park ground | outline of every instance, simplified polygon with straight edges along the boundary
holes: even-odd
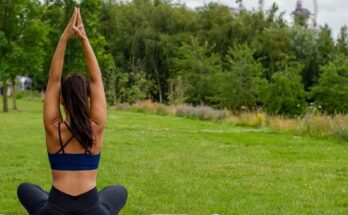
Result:
[[[227,124],[158,115],[110,110],[104,135],[104,143],[98,175],[98,189],[113,184],[122,184],[128,189],[129,199],[121,214],[211,214],[216,213],[221,215],[230,214],[348,214],[348,143],[332,139],[318,139],[265,129],[254,129],[238,127]],[[16,197],[16,189],[19,183],[24,181],[38,184],[48,191],[51,185],[51,179],[44,139],[44,130],[42,120],[42,100],[35,100],[18,99],[19,112],[0,113],[0,156],[1,160],[0,183],[0,214],[26,214]]]

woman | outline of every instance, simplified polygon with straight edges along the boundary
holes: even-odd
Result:
[[[17,192],[19,200],[30,214],[82,214],[95,215],[117,214],[125,204],[127,199],[127,190],[122,186],[109,186],[98,192],[96,186],[97,171],[103,139],[103,130],[106,120],[106,102],[100,69],[96,58],[85,32],[79,8],[75,8],[73,15],[60,39],[53,58],[45,95],[43,120],[45,128],[47,150],[52,172],[53,184],[49,193],[36,185],[28,183],[23,183],[19,185]],[[68,41],[76,34],[82,45],[90,78],[90,85],[82,75],[74,74],[67,76],[61,84],[61,76],[64,60],[64,54]],[[64,122],[60,110],[60,102],[64,107],[66,118]]]

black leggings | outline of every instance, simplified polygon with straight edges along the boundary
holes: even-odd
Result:
[[[21,183],[17,190],[18,197],[21,203],[26,209],[30,215],[66,215],[73,214],[104,215],[113,215],[118,214],[125,204],[127,200],[127,190],[122,186],[109,186],[98,192],[96,188],[93,189],[77,196],[71,196],[59,190],[52,186],[52,187],[49,193],[44,190],[39,186],[31,183]]]

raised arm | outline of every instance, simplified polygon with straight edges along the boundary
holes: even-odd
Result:
[[[49,131],[53,129],[55,124],[62,119],[60,108],[60,98],[61,78],[62,70],[64,62],[64,56],[66,47],[69,39],[75,35],[74,26],[76,22],[77,18],[77,9],[75,8],[72,16],[68,24],[59,41],[52,60],[51,67],[49,72],[49,76],[45,94],[44,104],[43,119],[46,131]]]
[[[92,48],[85,32],[79,8],[77,11],[78,14],[77,19],[77,25],[78,26],[74,27],[76,33],[82,44],[88,71],[90,76],[90,119],[94,122],[101,128],[105,127],[106,119],[106,101],[102,79],[102,75],[99,67],[97,59]]]

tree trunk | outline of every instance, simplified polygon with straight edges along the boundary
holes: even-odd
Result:
[[[12,90],[13,105],[13,110],[17,110],[16,97],[16,87],[15,78],[12,78],[11,81],[13,89]]]
[[[7,95],[8,87],[7,80],[4,80],[3,83],[3,112],[8,112],[8,100]]]
[[[162,103],[163,101],[161,86],[160,82],[159,71],[158,72],[157,67],[155,63],[153,58],[152,57],[152,61],[154,68],[156,76],[157,88],[158,86],[159,94],[159,102]]]
[[[200,100],[200,106],[204,106],[204,101],[202,97]]]

